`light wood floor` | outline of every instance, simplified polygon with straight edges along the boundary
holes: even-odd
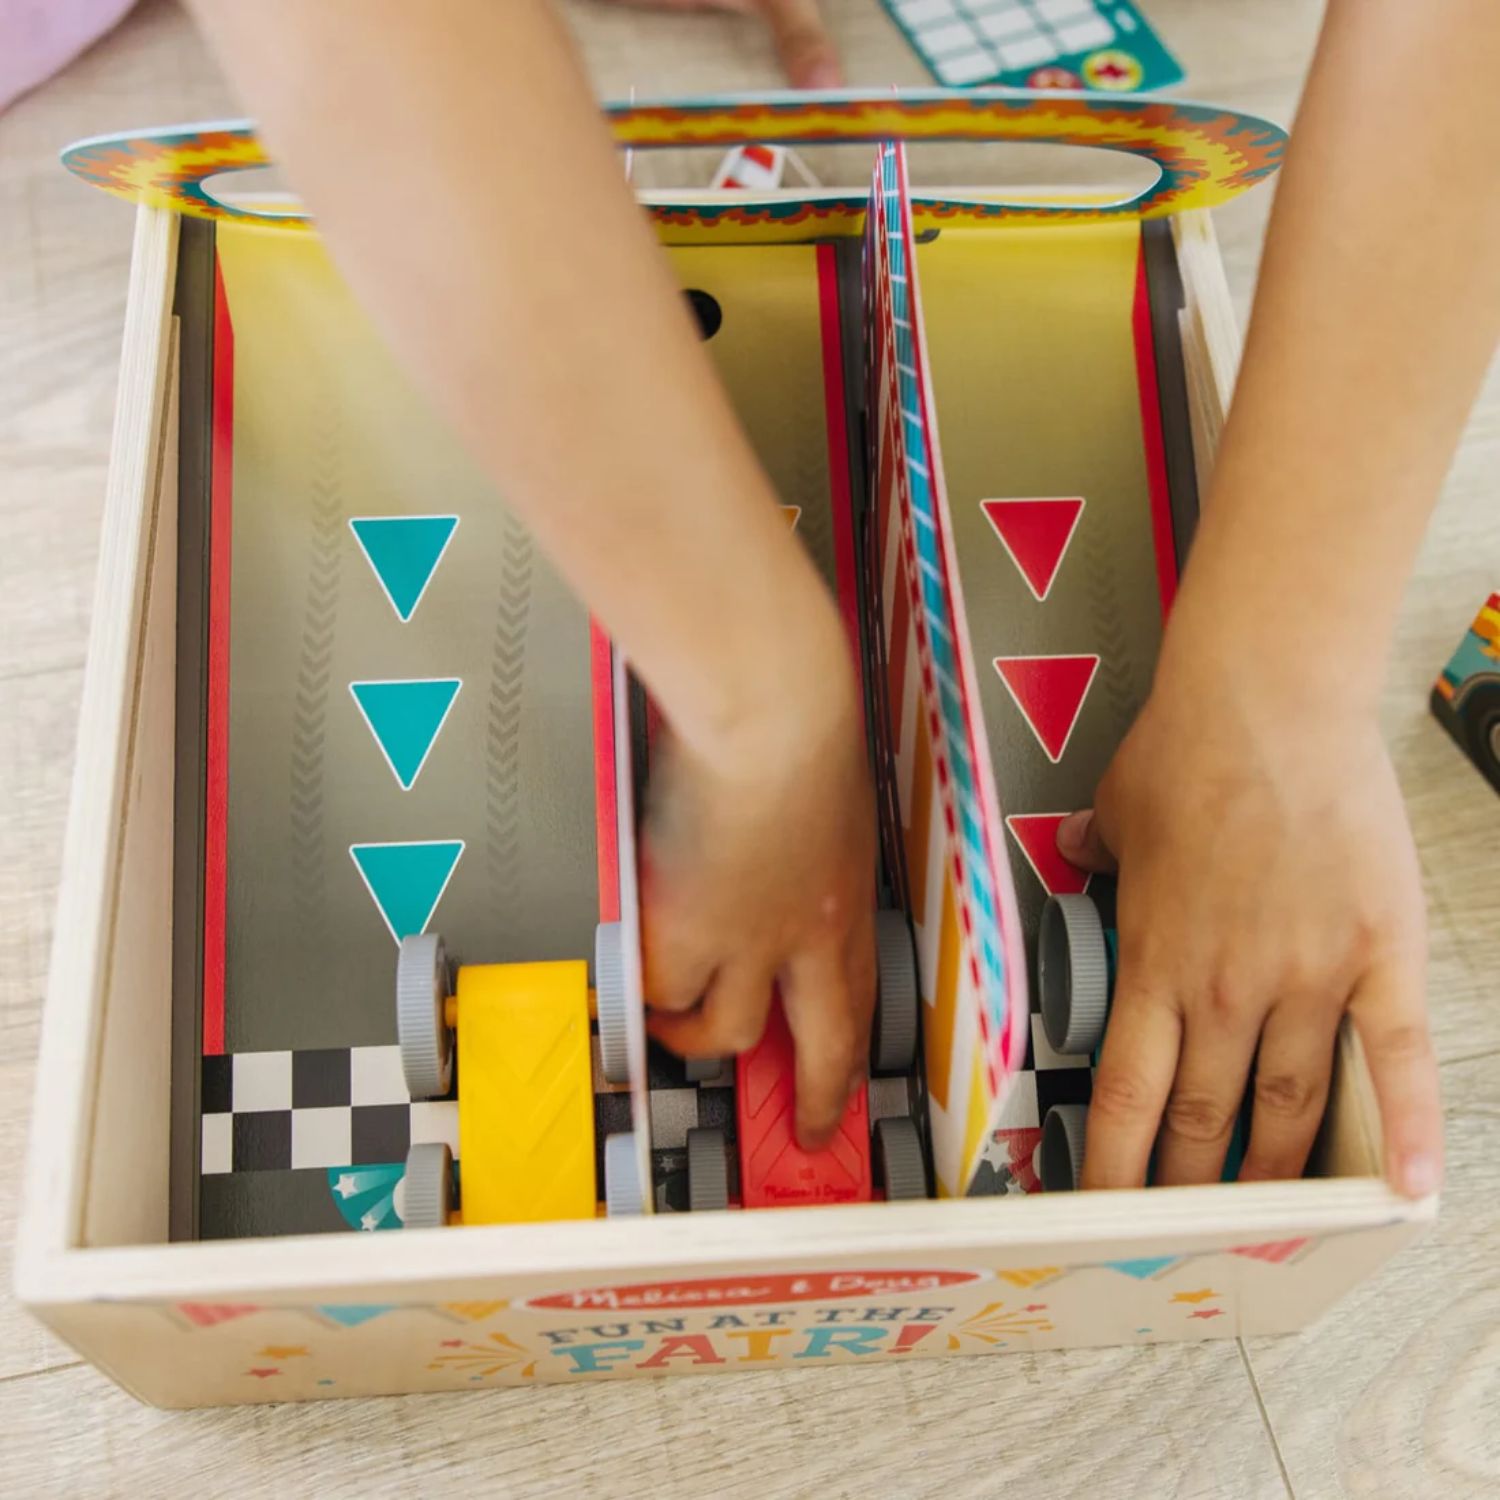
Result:
[[[462,1494],[634,1493],[655,1496],[1047,1496],[1462,1497],[1500,1494],[1500,833],[1500,804],[1424,712],[1429,684],[1500,573],[1500,377],[1477,409],[1406,600],[1384,713],[1421,849],[1433,919],[1432,1002],[1449,1118],[1449,1185],[1438,1230],[1302,1338],[827,1371],[169,1415],[139,1407],[0,1300],[0,1491],[21,1495],[394,1494],[438,1487]],[[0,121],[0,1230],[6,1262],[26,1128],[92,586],[131,224],[126,208],[73,182],[54,163],[59,145],[94,131],[232,115],[239,111],[183,17],[166,0],[150,0],[119,34]],[[1152,0],[1145,6],[1187,62],[1191,95],[1289,120],[1318,20],[1313,0]],[[579,3],[571,7],[602,93],[706,90],[774,84],[774,66],[757,30],[735,20],[670,18]],[[825,0],[856,81],[922,83],[925,75],[874,0]],[[1269,199],[1262,191],[1219,215],[1237,306],[1246,309]]]

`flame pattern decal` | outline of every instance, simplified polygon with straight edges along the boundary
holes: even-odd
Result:
[[[1116,217],[1151,217],[1217,205],[1269,176],[1279,166],[1287,135],[1275,124],[1237,112],[1171,100],[994,90],[928,90],[876,95],[835,93],[762,96],[609,106],[605,113],[620,146],[639,150],[687,146],[724,147],[766,141],[797,145],[894,141],[1027,141],[1095,147],[1144,157],[1158,165],[1159,180],[1134,198],[1116,202],[1010,203],[928,197],[916,201],[917,228],[984,223],[1053,223]],[[269,159],[249,120],[96,137],[79,142],[62,152],[63,165],[85,180],[124,199],[198,216],[296,231],[309,227],[306,215],[223,203],[204,186],[211,177],[268,165]],[[741,198],[650,203],[647,210],[666,238],[800,239],[861,233],[867,198],[835,192],[766,201]]]

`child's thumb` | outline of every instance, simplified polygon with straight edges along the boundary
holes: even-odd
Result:
[[[1107,846],[1100,830],[1097,816],[1092,809],[1069,814],[1058,827],[1057,844],[1060,853],[1072,864],[1087,871],[1101,873],[1114,873],[1117,867],[1116,859]]]

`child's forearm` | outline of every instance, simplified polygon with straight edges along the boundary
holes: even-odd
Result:
[[[1500,335],[1500,178],[1494,162],[1500,121],[1500,8],[1490,0],[1413,5],[1406,0],[1333,0],[1280,183],[1239,385],[1163,669],[1233,650],[1236,668],[1268,679],[1256,690],[1287,691],[1301,704],[1314,700],[1371,705],[1379,687],[1400,592],[1470,404]]]
[[[683,735],[701,744],[729,735],[803,675],[838,673],[847,662],[831,607],[779,514],[622,173],[566,36],[544,0],[449,0],[437,11],[396,0],[269,0],[253,8],[223,0],[193,0],[228,69],[254,103],[273,148],[313,207],[343,270],[398,350],[577,589],[623,641]]]

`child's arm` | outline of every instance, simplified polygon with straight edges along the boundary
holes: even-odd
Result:
[[[1159,1179],[1179,1184],[1216,1178],[1256,1046],[1255,1111],[1244,1176],[1269,1179],[1301,1172],[1325,1103],[1336,1027],[1346,1008],[1364,1040],[1384,1120],[1388,1177],[1413,1196],[1438,1187],[1442,1155],[1439,1086],[1425,1019],[1422,881],[1395,778],[1376,725],[1376,709],[1401,592],[1470,404],[1500,334],[1500,193],[1494,154],[1500,128],[1500,7],[1488,0],[1414,6],[1405,0],[1333,0],[1281,179],[1241,376],[1203,518],[1147,707],[1099,791],[1095,818],[1064,825],[1063,852],[1100,867],[1120,857],[1121,974],[1092,1108],[1084,1179],[1095,1187],[1140,1184],[1160,1124]]]
[[[447,0],[438,8],[397,0],[194,1],[195,8],[365,306],[577,591],[623,644],[674,729],[674,749],[653,788],[646,912],[647,982],[662,1036],[680,1049],[712,1055],[746,1047],[759,1036],[777,976],[797,1048],[799,1129],[815,1143],[836,1125],[863,1050],[873,998],[873,806],[866,777],[857,686],[834,606],[779,511],[623,174],[565,34],[545,0]]]

